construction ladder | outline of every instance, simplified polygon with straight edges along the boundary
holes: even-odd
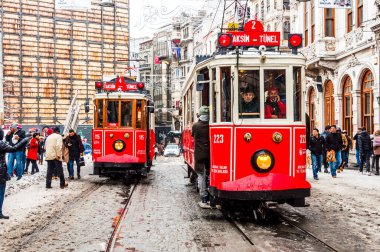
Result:
[[[71,102],[69,109],[64,125],[64,129],[62,134],[64,134],[66,135],[70,129],[73,129],[75,132],[77,128],[79,123],[79,115],[81,104],[77,102],[78,90],[76,90],[76,92]]]

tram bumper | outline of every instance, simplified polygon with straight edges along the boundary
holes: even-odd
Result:
[[[219,186],[210,188],[210,191],[213,196],[220,198],[249,201],[275,201],[281,203],[287,203],[293,206],[301,207],[306,206],[304,198],[310,196],[310,183],[304,179],[295,178],[284,174],[274,174],[261,175],[251,175],[234,181],[222,182]]]
[[[113,174],[135,174],[141,172],[146,172],[145,159],[125,154],[121,156],[119,155],[111,154],[105,156],[96,158],[93,163],[94,165],[94,170],[93,175],[106,176]]]

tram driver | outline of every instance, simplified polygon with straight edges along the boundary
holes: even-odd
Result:
[[[257,101],[257,97],[254,91],[254,87],[251,85],[246,85],[242,90],[242,94],[241,92],[242,99],[240,107],[240,118],[258,118],[260,117],[259,110],[259,102]]]
[[[281,101],[278,90],[276,87],[270,87],[268,90],[268,95],[266,99],[265,106],[265,119],[267,119],[286,118],[286,105]]]

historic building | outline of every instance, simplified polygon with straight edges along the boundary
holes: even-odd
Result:
[[[376,42],[375,35],[371,28],[375,22],[376,10],[374,0],[356,0],[351,2],[352,8],[345,9],[339,8],[318,8],[316,0],[302,3],[298,2],[291,2],[292,13],[291,20],[292,32],[304,33],[304,48],[302,52],[307,59],[307,71],[306,92],[307,109],[311,122],[311,128],[315,127],[321,130],[327,125],[335,124],[348,131],[349,135],[354,135],[358,127],[364,126],[372,134],[375,130],[380,128],[379,121],[379,105],[380,101],[379,88],[379,63],[378,52],[379,48]]]

